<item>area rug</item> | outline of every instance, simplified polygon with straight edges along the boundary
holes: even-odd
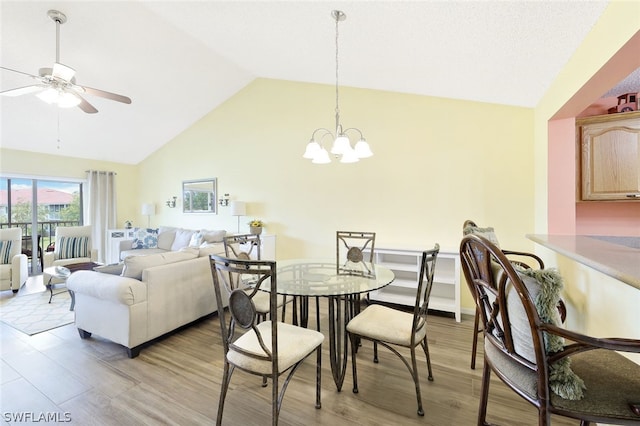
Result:
[[[70,296],[68,292],[59,290],[60,294],[56,294],[54,289],[54,296],[50,304],[48,303],[50,295],[48,291],[32,294],[17,296],[0,301],[0,321],[28,335],[32,335],[66,325],[74,322],[74,312],[69,310],[70,306]]]

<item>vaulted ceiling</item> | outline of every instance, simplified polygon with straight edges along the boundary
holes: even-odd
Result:
[[[100,111],[96,114],[86,114],[77,108],[60,109],[46,104],[32,94],[18,97],[1,97],[1,147],[136,164],[251,82],[259,77],[335,85],[335,25],[329,13],[334,9],[344,10],[348,19],[340,24],[340,85],[527,107],[535,106],[607,6],[608,1],[288,1],[1,1],[1,66],[36,75],[40,67],[51,67],[55,59],[56,25],[46,14],[49,9],[61,10],[69,20],[60,27],[60,62],[76,69],[76,83],[129,96],[133,101],[131,106],[88,95],[86,99]],[[33,84],[33,80],[22,74],[0,70],[0,91]]]

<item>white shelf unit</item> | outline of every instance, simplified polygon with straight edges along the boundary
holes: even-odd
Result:
[[[120,248],[119,246],[121,241],[125,240],[134,239],[134,229],[130,228],[131,229],[111,229],[107,231],[107,246],[108,244],[107,252],[105,258],[105,263],[110,264],[119,263]]]
[[[374,259],[375,263],[391,269],[395,275],[394,281],[386,287],[370,293],[370,299],[383,302],[409,306],[414,305],[422,255],[422,250],[413,250],[386,248],[375,248]],[[433,285],[428,309],[453,313],[457,322],[461,322],[460,287],[460,261],[458,252],[440,250],[437,259]]]

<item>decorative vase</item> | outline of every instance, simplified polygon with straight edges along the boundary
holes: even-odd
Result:
[[[260,235],[262,232],[263,227],[258,227],[250,226],[250,233],[254,235]]]

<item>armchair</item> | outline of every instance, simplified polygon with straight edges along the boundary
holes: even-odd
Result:
[[[495,373],[502,383],[538,409],[538,426],[551,425],[551,413],[580,420],[582,426],[596,422],[608,424],[640,424],[640,366],[617,352],[640,353],[640,340],[624,338],[607,338],[587,336],[561,327],[560,314],[554,305],[559,298],[562,281],[558,274],[547,271],[539,276],[530,274],[524,269],[517,269],[501,250],[487,239],[477,235],[467,235],[461,240],[460,257],[464,274],[481,317],[485,351],[477,425],[488,425],[486,418],[491,374]],[[495,286],[495,275],[505,275]]]
[[[93,248],[91,236],[92,231],[91,226],[73,226],[69,227],[57,227],[55,232],[56,238],[55,248],[53,252],[46,252],[44,255],[44,268],[55,266],[64,266],[72,264],[91,262],[97,262],[98,256],[98,249]],[[43,283],[51,282],[53,284],[62,282],[64,281],[51,277],[49,274],[43,273]]]
[[[22,247],[22,230],[19,228],[10,228],[6,229],[0,229],[0,290],[7,290],[11,289],[16,294],[21,286],[25,283],[28,277],[28,261],[27,256],[21,253]]]

